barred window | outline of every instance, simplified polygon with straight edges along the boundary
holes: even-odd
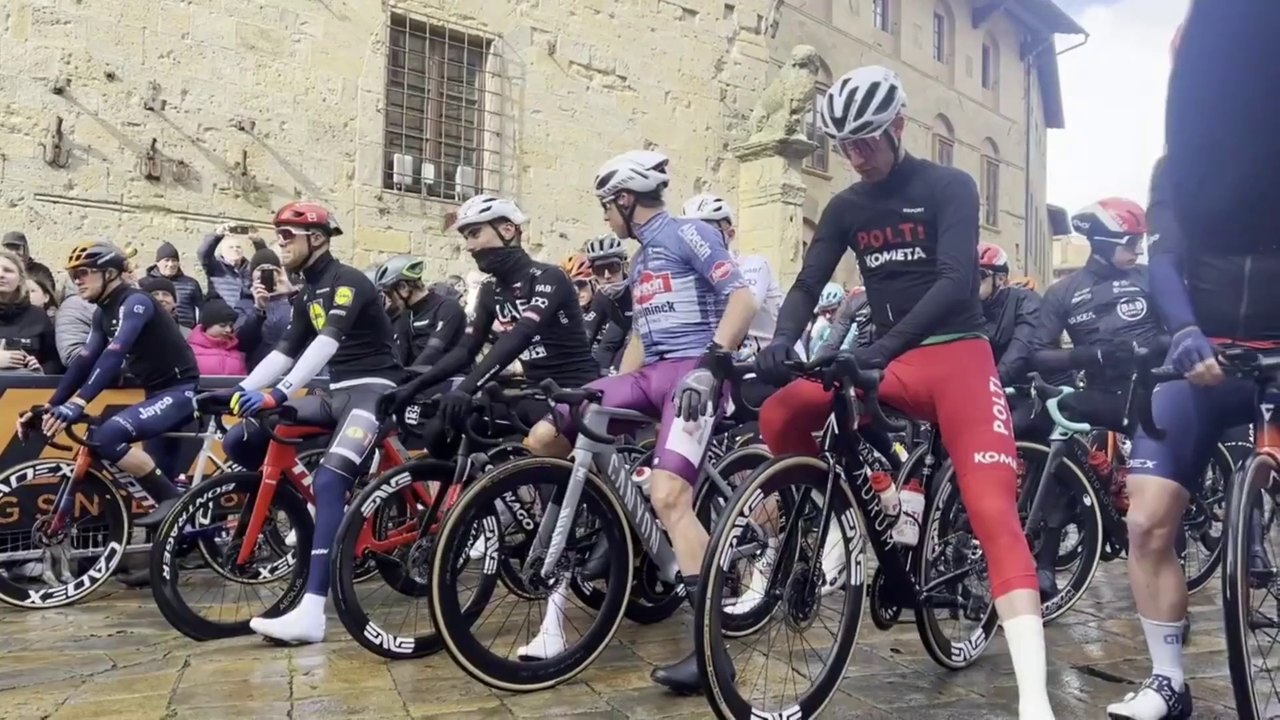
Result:
[[[481,192],[495,189],[487,186],[496,183],[500,144],[500,86],[495,69],[495,44],[493,38],[393,12],[390,18],[388,57],[387,61],[383,188],[453,201],[461,201]]]
[[[824,173],[829,170],[830,145],[828,137],[821,129],[821,121],[818,116],[820,107],[828,89],[828,85],[821,82],[815,84],[814,95],[805,129],[807,138],[818,146],[814,151],[805,161],[805,167]]]

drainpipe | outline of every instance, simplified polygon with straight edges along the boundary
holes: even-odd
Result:
[[[1032,118],[1033,114],[1032,75],[1035,62],[1040,53],[1053,46],[1053,35],[1051,34],[1034,50],[1024,59],[1024,146],[1025,150],[1024,165],[1024,238],[1023,266],[1026,270],[1030,265],[1030,254],[1033,235],[1032,230],[1032,190],[1031,153],[1033,134]],[[1081,41],[1056,53],[1059,57],[1086,44],[1090,35],[1086,33]]]

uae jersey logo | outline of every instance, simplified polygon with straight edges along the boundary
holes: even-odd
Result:
[[[633,296],[636,303],[642,305],[652,302],[656,296],[671,292],[673,288],[670,272],[654,274],[648,271],[641,273],[633,288]]]

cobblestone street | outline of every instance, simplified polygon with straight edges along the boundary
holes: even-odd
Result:
[[[150,592],[110,588],[76,607],[39,613],[0,608],[0,717],[6,720],[53,719],[264,718],[569,718],[710,718],[703,698],[675,698],[652,685],[647,677],[652,665],[675,659],[687,650],[687,610],[665,624],[645,627],[627,623],[599,661],[575,681],[549,691],[522,695],[494,692],[467,678],[443,652],[422,661],[387,662],[372,656],[348,639],[337,620],[330,621],[327,643],[285,650],[252,637],[197,644],[171,630],[153,607]],[[1014,679],[1001,638],[973,668],[954,674],[938,668],[926,656],[912,624],[882,634],[867,621],[841,694],[826,708],[825,718],[894,719],[1012,718],[1015,707]],[[1085,600],[1049,629],[1051,690],[1059,720],[1102,717],[1105,704],[1117,700],[1149,671],[1141,631],[1131,607],[1121,561],[1104,566]],[[1192,599],[1193,633],[1186,664],[1195,696],[1196,718],[1231,718],[1229,691],[1217,581]]]

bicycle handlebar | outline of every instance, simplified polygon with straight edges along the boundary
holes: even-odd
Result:
[[[550,401],[567,406],[572,420],[577,431],[591,440],[603,444],[616,444],[618,440],[616,436],[611,435],[606,432],[598,432],[586,425],[582,418],[582,405],[589,403],[601,403],[603,392],[594,388],[580,388],[568,389],[560,387],[553,378],[546,378],[537,387]]]
[[[64,433],[71,439],[73,443],[91,449],[97,449],[98,445],[73,428],[77,425],[84,425],[88,427],[93,427],[102,424],[102,418],[98,416],[84,415],[72,423],[68,423],[64,429]],[[38,428],[46,412],[46,408],[42,405],[29,407],[28,418],[23,425],[29,428]],[[58,442],[47,435],[44,443],[49,447],[66,452],[74,452],[75,448]]]

